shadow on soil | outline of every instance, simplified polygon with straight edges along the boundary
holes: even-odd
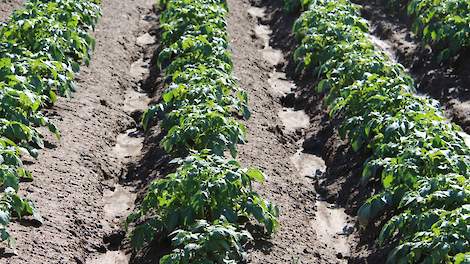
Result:
[[[175,171],[175,166],[169,163],[173,158],[165,152],[159,144],[167,132],[161,130],[158,124],[154,123],[148,131],[144,132],[140,124],[143,112],[137,111],[131,114],[132,118],[136,121],[139,132],[145,135],[143,146],[142,153],[138,160],[128,164],[125,173],[122,175],[119,184],[126,186],[133,186],[137,191],[137,195],[135,203],[137,207],[142,201],[148,189],[149,184],[156,179],[165,177],[166,175]],[[161,96],[164,91],[165,82],[160,68],[156,66],[158,55],[162,49],[158,42],[161,37],[161,30],[158,23],[161,10],[155,9],[153,11],[157,16],[155,23],[147,33],[154,37],[157,41],[156,45],[151,45],[144,48],[143,53],[145,58],[150,58],[149,65],[149,72],[144,79],[139,82],[139,86],[140,92],[146,93],[151,99],[150,104],[158,104],[161,100]],[[126,249],[132,252],[129,261],[130,264],[137,264],[158,263],[161,257],[171,252],[171,243],[166,236],[160,235],[160,238],[149,244],[139,251],[132,250],[128,240],[123,241],[121,247]]]

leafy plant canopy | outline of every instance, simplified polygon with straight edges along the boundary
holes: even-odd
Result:
[[[346,0],[315,0],[304,4],[306,10],[296,22],[293,29],[300,44],[294,54],[298,73],[318,76],[316,90],[326,94],[326,102],[330,115],[341,118],[340,134],[349,140],[353,149],[359,151],[367,149],[373,153],[363,166],[362,184],[380,180],[382,188],[365,202],[358,211],[358,218],[363,225],[367,225],[386,210],[392,210],[395,215],[385,223],[378,239],[380,243],[399,240],[398,244],[390,253],[387,263],[468,263],[470,258],[470,149],[458,133],[461,129],[446,120],[436,101],[415,95],[413,81],[401,65],[393,62],[382,52],[378,51],[367,37],[367,24],[359,15],[359,7]],[[429,1],[410,1],[424,5]],[[296,6],[288,1],[287,6]]]
[[[56,126],[45,117],[40,111],[44,106],[52,104],[56,101],[58,96],[68,96],[75,90],[73,81],[74,73],[78,71],[81,63],[89,63],[91,52],[96,42],[87,32],[94,27],[100,15],[99,0],[28,0],[22,9],[15,11],[8,21],[0,25],[0,187],[2,191],[0,195],[0,239],[14,246],[14,240],[8,232],[7,227],[13,215],[20,217],[27,215],[33,215],[37,220],[41,219],[34,205],[29,201],[20,197],[17,193],[19,186],[20,180],[31,180],[33,176],[22,166],[21,155],[28,153],[34,157],[38,157],[38,149],[43,147],[42,136],[36,128],[44,125],[59,138],[60,134]]]
[[[253,238],[244,226],[247,221],[254,220],[264,227],[266,234],[272,234],[278,227],[278,209],[255,192],[252,187],[252,182],[263,182],[265,176],[258,168],[242,168],[236,160],[238,144],[245,142],[246,129],[239,119],[251,117],[247,105],[247,93],[236,86],[236,81],[232,75],[232,62],[228,46],[225,17],[227,13],[226,1],[221,0],[176,0],[160,2],[163,9],[160,20],[163,31],[161,41],[163,47],[158,57],[158,65],[162,70],[167,81],[161,103],[151,107],[144,113],[142,121],[144,129],[148,129],[157,118],[165,134],[160,144],[165,151],[174,156],[178,167],[175,172],[152,182],[140,206],[127,219],[128,224],[135,223],[131,237],[132,244],[137,250],[156,240],[171,238],[174,251],[160,259],[160,264],[179,263],[238,263],[244,259],[243,245]],[[227,153],[234,159],[225,159]]]

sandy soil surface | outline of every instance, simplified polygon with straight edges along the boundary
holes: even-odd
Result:
[[[254,7],[248,0],[228,0],[230,14],[228,18],[228,29],[233,53],[234,73],[239,80],[239,85],[249,93],[252,118],[246,123],[248,130],[248,143],[240,146],[240,160],[247,165],[260,166],[270,176],[265,184],[257,186],[258,191],[279,206],[281,213],[280,219],[281,229],[270,239],[258,239],[251,247],[249,257],[249,263],[345,263],[350,254],[350,244],[347,236],[341,234],[343,229],[352,220],[341,209],[320,200],[314,189],[314,178],[326,170],[324,161],[319,157],[302,150],[303,137],[310,124],[310,117],[300,108],[294,108],[283,105],[282,99],[296,88],[294,82],[287,78],[282,66],[286,64],[284,52],[271,46],[274,28],[268,25],[268,9]]]
[[[130,1],[104,0],[102,4],[103,14],[94,34],[97,42],[91,65],[83,68],[77,78],[78,91],[69,99],[60,99],[54,107],[46,110],[46,114],[58,125],[63,137],[59,142],[46,133],[46,149],[42,150],[38,159],[27,161],[27,168],[34,174],[34,182],[22,184],[21,194],[34,201],[44,219],[44,225],[34,228],[28,221],[12,223],[11,233],[17,238],[17,255],[6,249],[1,256],[0,263],[84,263],[89,256],[108,250],[103,244],[103,237],[113,231],[121,218],[126,215],[130,205],[123,208],[115,208],[109,199],[119,199],[119,195],[112,192],[120,189],[113,186],[121,172],[123,155],[127,158],[126,147],[133,143],[116,137],[135,122],[130,116],[131,109],[135,109],[135,88],[141,76],[130,70],[133,62],[138,59],[142,48],[136,44],[138,37],[146,31],[150,24],[147,20],[153,4],[153,0],[134,0]]]
[[[24,0],[0,0],[0,22],[2,22],[8,19],[8,18],[13,11],[21,7],[24,2]]]

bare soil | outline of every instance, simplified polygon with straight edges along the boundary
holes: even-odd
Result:
[[[333,235],[325,235],[324,230],[330,230],[329,226],[320,224],[317,219],[325,217],[318,210],[317,198],[312,178],[325,169],[322,161],[310,168],[309,175],[302,175],[302,166],[295,166],[293,160],[301,148],[301,140],[305,130],[309,125],[309,119],[301,109],[288,108],[283,106],[275,84],[279,82],[279,73],[283,72],[280,66],[285,64],[283,51],[270,47],[270,40],[264,37],[273,29],[265,21],[267,14],[263,8],[256,10],[248,0],[228,0],[230,11],[228,19],[228,29],[233,53],[234,73],[239,80],[239,85],[248,92],[252,118],[246,123],[248,130],[248,143],[240,146],[240,159],[244,165],[258,166],[264,170],[269,177],[265,184],[257,186],[257,190],[265,197],[280,206],[281,215],[279,220],[281,225],[280,230],[270,239],[257,239],[249,251],[248,263],[341,263],[347,261],[337,257],[349,254],[349,245],[346,238],[334,233],[341,231],[347,220],[345,215],[339,218],[341,230],[332,230]],[[346,248],[342,247],[338,241],[345,241]],[[325,215],[330,215],[333,211],[328,209]]]
[[[370,0],[357,2],[363,6],[362,12],[364,17],[370,21],[372,34],[378,37],[394,54],[395,59],[409,69],[410,74],[415,78],[417,86],[419,92],[426,94],[440,101],[446,109],[447,115],[451,120],[459,125],[468,133],[470,133],[470,65],[468,62],[470,59],[470,49],[465,49],[455,57],[443,62],[438,62],[436,58],[438,53],[431,48],[422,44],[410,30],[411,26],[410,18],[406,15],[406,11],[400,11],[395,13],[391,10],[385,9],[383,1],[379,0]]]
[[[19,8],[23,5],[24,1],[25,0],[0,0],[0,22],[6,21],[13,11]]]

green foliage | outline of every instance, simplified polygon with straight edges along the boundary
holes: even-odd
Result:
[[[358,7],[348,1],[317,0],[311,4],[309,10],[303,13],[294,26],[294,32],[301,43],[294,54],[298,73],[319,76],[316,91],[326,93],[326,102],[331,116],[340,117],[343,121],[339,130],[341,137],[347,137],[355,151],[368,149],[373,153],[364,165],[361,184],[379,180],[383,188],[367,200],[358,211],[359,222],[366,225],[387,209],[392,209],[398,214],[388,220],[382,230],[379,240],[383,242],[398,238],[399,244],[390,254],[388,263],[440,263],[465,260],[465,255],[470,249],[470,236],[468,208],[469,204],[470,149],[459,135],[460,128],[449,123],[440,110],[436,101],[414,95],[413,81],[401,65],[390,61],[384,53],[377,51],[367,37],[367,25],[360,16]]]
[[[206,264],[216,264],[220,263],[229,264],[235,264],[242,260],[245,254],[243,250],[242,245],[252,238],[250,233],[246,231],[237,231],[237,228],[223,219],[220,221],[216,221],[212,224],[204,220],[198,220],[187,230],[176,230],[170,235],[173,236],[172,243],[176,249],[170,254],[165,256],[160,260],[160,264],[191,264],[195,263]]]
[[[224,157],[229,152],[234,159],[237,154],[237,144],[245,142],[246,129],[239,119],[248,119],[250,115],[247,103],[247,94],[236,86],[236,81],[232,75],[232,63],[228,45],[225,17],[227,10],[226,1],[210,0],[177,0],[162,2],[161,26],[163,30],[161,40],[163,48],[158,57],[158,65],[164,74],[166,82],[166,89],[162,97],[161,103],[150,107],[143,115],[142,124],[145,130],[149,129],[153,120],[157,118],[165,135],[160,144],[165,151],[174,156],[183,158],[174,160],[178,166],[175,172],[151,183],[144,199],[136,211],[128,217],[127,224],[136,223],[131,236],[131,244],[138,250],[152,241],[171,236],[174,251],[161,259],[159,263],[239,263],[245,255],[242,246],[252,237],[243,225],[250,220],[255,220],[264,227],[267,234],[272,234],[278,227],[278,208],[260,197],[252,188],[252,182],[262,182],[266,176],[257,168],[242,169],[236,160],[228,160]]]
[[[223,155],[226,148],[230,150],[232,157],[235,157],[237,153],[237,143],[244,143],[245,127],[235,119],[229,116],[223,108],[211,101],[205,104],[197,105],[189,105],[179,109],[171,111],[165,118],[162,126],[169,131],[160,143],[168,153],[176,153],[183,150],[185,154],[187,149],[197,150],[210,149],[217,155]]]
[[[153,119],[159,116],[162,120],[162,127],[168,132],[161,144],[166,151],[177,156],[184,156],[191,150],[211,149],[214,153],[221,155],[227,148],[235,158],[237,152],[236,145],[244,141],[245,128],[231,115],[235,114],[249,119],[250,113],[247,106],[247,94],[235,86],[235,81],[231,74],[232,67],[230,54],[227,50],[228,45],[224,17],[227,12],[225,2],[208,0],[200,0],[189,3],[185,1],[172,1],[165,4],[165,10],[161,16],[162,27],[164,31],[162,35],[162,44],[165,48],[159,53],[158,62],[168,79],[167,89],[163,96],[163,102],[159,105],[153,106],[145,112],[142,120],[143,128],[148,129]]]
[[[179,166],[176,172],[163,179],[158,179],[152,182],[146,195],[138,210],[129,217],[129,221],[134,221],[138,219],[149,221],[145,228],[153,227],[151,233],[156,235],[160,231],[168,234],[179,228],[186,228],[194,223],[198,218],[213,222],[222,217],[230,223],[238,223],[243,219],[253,218],[264,225],[268,234],[273,233],[278,226],[277,218],[279,210],[252,190],[252,181],[263,182],[265,176],[261,171],[255,168],[244,169],[234,160],[226,160],[221,156],[210,154],[206,150],[201,153],[195,153],[178,162]],[[138,232],[133,238],[135,245],[142,245],[141,238]],[[145,241],[150,242],[155,237],[149,236]],[[149,215],[152,219],[146,219]]]
[[[439,61],[446,60],[459,53],[461,49],[470,47],[470,2],[465,0],[413,0],[409,1],[397,0],[387,0],[388,5],[396,9],[406,9],[406,11],[413,21],[412,28],[413,32],[426,44],[430,45],[439,52],[437,57]]]
[[[12,239],[7,230],[7,226],[10,220],[12,209],[18,217],[31,213],[36,219],[41,219],[30,202],[22,199],[17,195],[20,179],[31,179],[31,174],[24,169],[20,158],[23,153],[29,153],[32,157],[37,157],[39,148],[43,147],[42,135],[38,132],[37,127],[45,126],[59,138],[60,134],[56,126],[52,123],[40,112],[41,108],[48,104],[52,104],[57,100],[57,96],[68,96],[75,89],[73,81],[74,73],[78,71],[81,62],[89,63],[90,53],[96,43],[86,31],[92,29],[100,15],[99,0],[31,0],[26,2],[23,9],[15,11],[8,21],[0,26],[0,186],[3,191],[0,203],[1,241],[6,240],[12,245]]]
[[[37,221],[42,222],[42,217],[38,213],[36,209],[33,204],[29,201],[23,199],[17,194],[15,189],[11,187],[7,187],[0,195],[0,239],[7,242],[9,246],[13,248],[15,245],[15,240],[8,231],[7,227],[11,220],[12,214],[13,213],[20,218],[25,215],[32,215]]]

